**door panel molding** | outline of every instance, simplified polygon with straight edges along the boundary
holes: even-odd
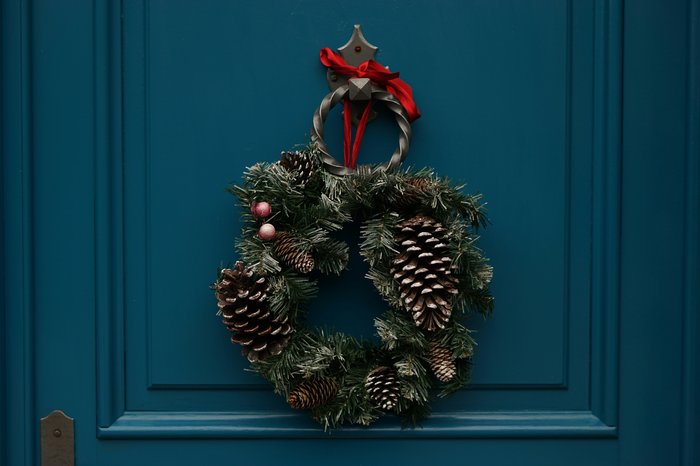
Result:
[[[581,411],[568,412],[564,411],[550,412],[525,411],[517,412],[468,412],[436,413],[431,416],[430,424],[414,429],[402,429],[393,419],[385,419],[376,423],[369,429],[356,426],[333,430],[330,434],[320,429],[316,423],[297,413],[215,412],[127,412],[108,427],[98,429],[99,438],[112,439],[137,438],[291,438],[439,438],[552,438],[603,438],[616,436],[616,428],[602,423],[599,418],[589,412]]]
[[[33,422],[35,414],[35,393],[34,264],[34,162],[32,118],[33,112],[33,79],[32,64],[34,49],[32,34],[33,15],[30,0],[12,0],[1,3],[0,23],[2,71],[1,82],[0,114],[2,121],[0,141],[0,175],[2,180],[0,214],[3,221],[0,233],[2,248],[0,252],[4,271],[0,288],[2,297],[0,351],[0,375],[3,381],[0,390],[0,464],[34,464],[37,441],[37,425]]]
[[[618,406],[620,286],[620,262],[622,155],[621,139],[622,91],[622,68],[623,6],[621,1],[597,0],[595,6],[596,31],[595,38],[594,87],[595,110],[593,126],[593,149],[594,170],[592,195],[594,216],[593,225],[592,255],[593,259],[591,297],[592,301],[591,374],[597,377],[591,377],[591,410],[609,425],[616,425]]]
[[[97,183],[95,227],[96,240],[97,360],[98,434],[100,438],[228,437],[285,438],[326,436],[315,427],[311,427],[305,414],[288,412],[284,407],[266,411],[170,411],[182,396],[204,391],[219,403],[239,398],[238,406],[245,406],[247,397],[268,397],[269,386],[254,384],[182,384],[152,379],[150,337],[152,326],[148,299],[138,307],[146,310],[140,322],[127,322],[127,288],[131,283],[150,293],[149,235],[149,130],[149,9],[148,2],[98,0],[95,5],[96,92],[96,129],[95,176]],[[489,392],[508,390],[516,401],[522,391],[568,406],[574,390],[587,406],[526,412],[519,408],[485,412],[436,412],[424,428],[409,432],[390,426],[367,429],[342,429],[338,435],[354,437],[532,437],[609,437],[617,434],[620,198],[620,86],[622,11],[621,0],[595,0],[588,4],[567,3],[567,28],[566,201],[566,284],[564,309],[562,381],[548,383],[478,384],[456,396],[466,398],[488,397]],[[571,204],[591,206],[585,217],[591,219],[590,265],[577,268],[576,276],[589,272],[590,338],[585,345],[587,355],[575,354],[569,343],[580,328],[570,324],[572,260]],[[128,375],[144,382],[137,396],[129,392],[127,381],[127,354],[144,351],[146,372]],[[593,70],[585,70],[586,63],[573,62],[573,33],[582,30],[594,31],[583,51],[591,49]],[[583,160],[591,158],[589,202],[584,188],[571,193],[572,179],[573,164],[581,163],[575,153]],[[572,386],[571,359],[587,368],[588,381],[577,380]],[[588,74],[582,81],[593,86],[590,95],[574,93],[573,80]],[[127,211],[140,203],[146,232]],[[591,130],[592,144],[585,134],[573,133],[574,121]],[[133,339],[145,342],[143,346],[125,345],[128,331],[137,332]],[[125,154],[141,154],[141,168],[130,164],[139,158]],[[581,115],[572,113],[572,107],[585,109]],[[585,40],[587,36],[578,32],[575,40]],[[125,97],[126,80],[131,84]],[[576,15],[574,10],[592,14]],[[591,121],[578,121],[585,116]]]
[[[112,424],[124,411],[125,373],[124,312],[124,281],[123,154],[122,75],[122,16],[123,10],[121,1],[98,0],[94,2],[95,91],[95,149],[94,178],[96,182],[95,197],[96,206],[94,219],[95,243],[96,349],[97,355],[96,379],[97,401],[97,418],[100,425]]]

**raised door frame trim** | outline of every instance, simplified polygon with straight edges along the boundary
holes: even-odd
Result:
[[[684,184],[685,192],[685,215],[686,221],[684,230],[684,276],[683,343],[682,390],[680,399],[681,421],[681,464],[688,466],[700,463],[700,446],[698,440],[700,433],[700,340],[700,247],[698,240],[700,236],[700,0],[689,0],[687,7],[687,86],[685,176]]]
[[[140,40],[147,45],[147,27],[141,27],[143,38],[127,38],[124,32],[124,3],[101,0],[95,4],[95,76],[96,84],[95,177],[97,185],[95,227],[97,246],[96,256],[97,336],[97,423],[99,438],[186,438],[209,437],[240,438],[303,438],[328,436],[321,429],[307,427],[302,414],[286,412],[179,412],[127,411],[124,380],[125,358],[123,171],[123,52],[125,40]],[[485,413],[469,412],[434,415],[428,427],[405,432],[398,427],[348,428],[336,430],[335,436],[362,438],[415,437],[419,438],[508,437],[608,437],[617,435],[619,278],[621,178],[621,84],[623,13],[621,0],[594,0],[593,62],[600,65],[593,70],[593,209],[601,214],[593,216],[591,323],[590,411],[493,412]],[[569,63],[571,67],[571,2],[567,2]],[[145,1],[141,21],[147,21],[148,7]],[[148,62],[143,72],[148,73]]]
[[[3,273],[0,283],[0,295],[4,296],[0,310],[0,378],[3,382],[0,387],[0,464],[35,464],[38,417],[35,424],[35,361],[33,268],[34,262],[33,226],[34,208],[32,188],[33,173],[32,126],[32,92],[33,84],[32,61],[32,8],[29,0],[8,0],[0,3],[1,84],[0,131],[0,212],[1,219],[0,238]]]

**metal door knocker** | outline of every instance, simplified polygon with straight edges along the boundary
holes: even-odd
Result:
[[[411,122],[421,116],[413,99],[411,87],[399,78],[399,73],[391,71],[373,59],[378,48],[367,42],[362,33],[359,25],[355,25],[354,31],[349,41],[336,52],[328,48],[321,49],[320,61],[328,67],[327,78],[331,92],[324,97],[313,116],[311,138],[322,155],[323,166],[331,173],[342,176],[356,173],[362,167],[357,167],[356,163],[360,145],[367,124],[375,115],[372,102],[380,101],[394,114],[399,130],[398,146],[388,161],[377,166],[376,169],[385,170],[396,168],[405,160],[409,149],[411,134]],[[324,124],[330,110],[341,101],[343,102],[344,134],[343,152],[344,158],[342,164],[332,156],[324,140]],[[351,144],[352,123],[357,126],[355,141]]]

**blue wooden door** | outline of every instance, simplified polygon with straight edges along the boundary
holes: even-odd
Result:
[[[5,0],[2,5],[3,322],[0,463],[13,466],[39,464],[38,419],[58,408],[76,419],[76,458],[79,465],[309,464],[634,465],[698,465],[698,249],[700,188],[700,2],[601,0],[567,1],[334,1],[266,2],[130,0],[106,1]],[[424,117],[416,122],[408,164],[431,167],[485,195],[492,224],[479,241],[495,267],[493,318],[472,320],[478,344],[471,387],[435,404],[433,417],[414,430],[404,430],[390,417],[373,426],[325,433],[304,413],[292,412],[246,365],[219,322],[210,286],[218,266],[234,260],[233,242],[240,229],[237,209],[224,188],[239,180],[245,167],[306,142],[313,112],[327,89],[317,50],[343,44],[356,22],[381,50],[378,58],[411,83]],[[313,322],[370,337],[378,299],[356,256],[343,282],[327,280],[310,313]],[[390,122],[371,123],[360,156],[365,162],[387,159],[397,133]],[[340,150],[340,117],[334,112],[327,123],[332,150]]]

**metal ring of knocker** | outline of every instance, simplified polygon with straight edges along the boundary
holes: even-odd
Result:
[[[332,174],[341,176],[350,175],[362,170],[362,166],[355,168],[347,167],[337,161],[331,154],[323,138],[324,134],[324,124],[330,110],[348,95],[350,86],[346,83],[325,96],[314,115],[311,133],[311,139],[322,154],[322,160],[325,168]],[[371,99],[384,102],[386,106],[394,115],[399,128],[399,137],[398,146],[388,161],[380,165],[375,169],[382,170],[388,170],[398,167],[407,155],[412,132],[409,120],[401,104],[392,94],[378,87],[371,86]]]

